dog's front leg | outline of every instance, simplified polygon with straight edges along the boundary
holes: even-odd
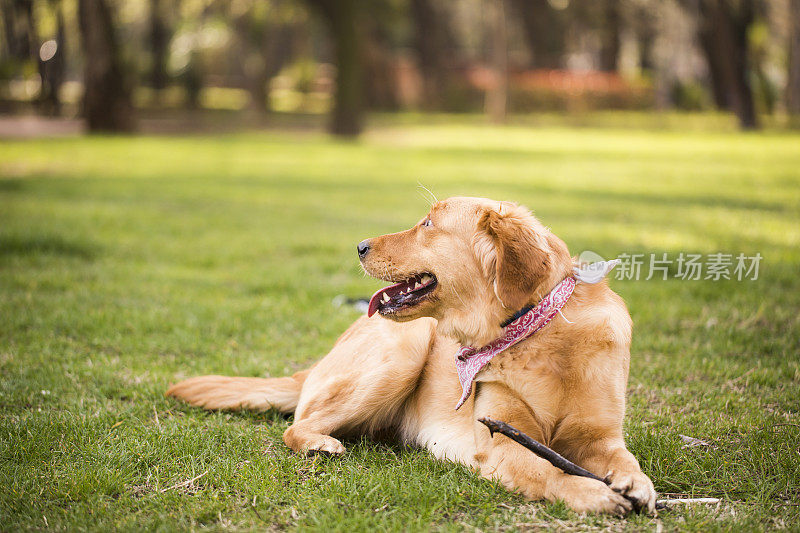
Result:
[[[655,512],[656,494],[652,481],[641,471],[638,461],[626,448],[623,437],[610,437],[592,441],[584,446],[575,454],[575,458],[579,464],[597,475],[608,479],[613,490],[633,500],[637,508],[642,509],[651,514]]]
[[[599,480],[568,475],[546,461],[505,436],[497,434],[492,438],[486,427],[476,420],[482,416],[504,421],[538,440],[543,440],[542,431],[526,405],[504,385],[496,383],[482,383],[474,407],[477,453],[476,457],[482,476],[492,479],[498,479],[508,490],[517,491],[530,500],[563,501],[574,510],[580,512],[598,512],[622,515],[632,510],[631,503]]]

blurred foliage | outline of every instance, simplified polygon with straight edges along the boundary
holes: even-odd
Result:
[[[114,12],[124,68],[131,73],[138,106],[202,108],[206,106],[283,112],[300,110],[324,112],[331,107],[336,83],[336,39],[314,5],[323,5],[328,0],[106,0]],[[575,0],[504,0],[508,66],[508,110],[513,113],[568,110],[676,108],[682,110],[707,110],[714,105],[713,81],[697,33],[702,25],[701,12],[692,6],[715,5],[716,0],[693,2],[681,0],[601,0],[589,3]],[[482,111],[490,85],[475,82],[469,73],[478,69],[490,70],[495,77],[507,75],[492,61],[493,40],[486,14],[491,0],[377,0],[358,3],[356,24],[365,88],[362,105],[377,110]],[[37,49],[43,42],[57,38],[57,9],[64,11],[65,37],[58,45],[64,54],[66,73],[58,88],[66,115],[77,115],[84,58],[78,33],[77,0],[2,0],[0,35],[0,111],[30,111],[40,94],[42,70]],[[745,26],[749,60],[746,75],[760,113],[782,113],[791,88],[787,83],[789,22],[794,15],[787,0],[746,0],[740,4],[755,6],[753,21]],[[519,83],[519,75],[544,75],[551,71],[569,75],[616,74],[620,84],[572,90],[561,85]],[[166,36],[166,89],[154,89],[151,77],[158,63],[155,26]],[[208,94],[229,94],[221,89],[243,90],[247,100],[237,97],[224,104]],[[23,41],[32,43],[28,52],[20,52]]]
[[[696,82],[684,82],[676,81],[673,86],[671,98],[674,103],[676,108],[683,111],[701,111],[710,109],[712,104],[708,90],[703,86]]]

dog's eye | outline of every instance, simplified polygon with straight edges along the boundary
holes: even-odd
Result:
[[[428,227],[433,225],[433,224],[430,218],[426,218],[423,222],[422,225]]]

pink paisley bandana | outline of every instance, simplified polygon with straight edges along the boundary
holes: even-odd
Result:
[[[498,354],[535,333],[549,323],[567,302],[578,282],[595,283],[601,280],[619,261],[614,260],[606,262],[600,262],[581,268],[576,267],[575,273],[562,281],[533,308],[506,326],[503,335],[478,350],[469,346],[462,347],[456,354],[455,361],[457,372],[462,388],[462,396],[454,409],[458,410],[470,396],[474,379],[479,372]]]

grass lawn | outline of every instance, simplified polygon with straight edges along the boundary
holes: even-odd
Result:
[[[0,529],[139,530],[207,529],[424,530],[567,528],[767,529],[800,526],[800,134],[776,133],[747,134],[701,131],[615,129],[396,123],[377,127],[359,143],[340,143],[318,134],[273,132],[206,137],[83,138],[0,143]],[[725,503],[624,520],[576,515],[558,504],[527,503],[459,465],[437,462],[424,451],[364,440],[348,443],[344,459],[305,458],[289,452],[280,437],[290,421],[276,414],[206,413],[163,397],[170,382],[196,374],[279,375],[303,368],[323,354],[358,312],[331,304],[336,295],[366,296],[380,285],[360,274],[354,245],[363,238],[410,227],[427,210],[418,181],[440,196],[471,195],[516,200],[532,208],[576,253],[589,249],[609,258],[621,253],[762,254],[758,281],[614,280],[611,285],[627,300],[635,323],[626,431],[629,446],[661,493],[721,497]],[[682,449],[681,434],[703,439],[708,445]]]

